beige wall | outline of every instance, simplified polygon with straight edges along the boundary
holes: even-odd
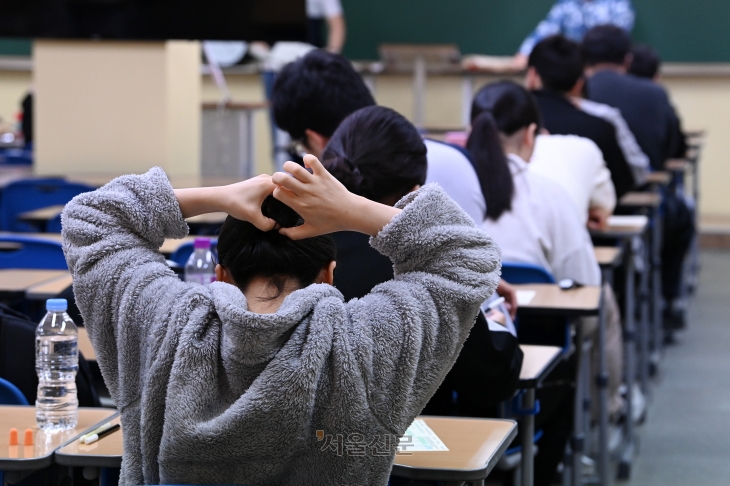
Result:
[[[36,95],[34,105],[35,139],[34,170],[37,174],[112,173],[143,172],[153,165],[161,165],[170,175],[197,175],[200,171],[200,43],[180,41],[132,43],[108,42],[35,41],[34,46],[34,88]]]

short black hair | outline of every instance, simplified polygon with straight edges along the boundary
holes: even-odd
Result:
[[[269,195],[261,206],[263,215],[276,221],[277,227],[270,231],[259,230],[253,224],[228,216],[221,228],[217,246],[219,263],[228,270],[235,283],[241,290],[245,290],[253,279],[259,277],[269,278],[269,284],[278,291],[271,298],[277,298],[283,291],[288,280],[293,279],[301,289],[313,283],[322,269],[336,259],[336,246],[333,239],[329,234],[300,240],[293,240],[279,233],[277,228],[297,226],[303,222],[297,212]]]
[[[378,106],[373,106],[360,109],[347,117],[335,131],[323,153],[322,158],[323,163],[330,173],[338,179],[351,192],[377,202],[392,204],[409,192],[416,185],[424,185],[427,173],[427,149],[419,132],[407,119],[392,109]]]
[[[583,75],[584,69],[584,63],[580,45],[573,41],[561,35],[555,35],[546,38],[537,44],[533,49],[529,57],[528,65],[535,68],[540,77],[545,89],[561,93],[566,93],[572,89]]]
[[[354,69],[349,61],[340,55],[317,49],[311,51],[302,58],[285,66],[278,75],[273,89],[272,100],[274,118],[278,126],[289,133],[293,140],[300,140],[304,137],[306,128],[312,130],[326,137],[330,137],[345,118],[358,109],[375,104],[375,100],[361,77]]]
[[[632,55],[632,63],[628,72],[637,76],[652,79],[657,75],[661,62],[660,58],[654,49],[646,45],[639,44],[634,46],[631,51]]]
[[[585,35],[582,42],[583,54],[587,65],[591,66],[602,63],[616,64],[620,65],[624,63],[627,55],[630,51],[632,43],[631,39],[628,33],[620,27],[613,25],[601,25],[592,28]]]

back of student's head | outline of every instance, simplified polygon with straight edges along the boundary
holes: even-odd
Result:
[[[323,163],[330,173],[346,186],[349,191],[375,201],[392,205],[416,186],[425,183],[427,169],[426,146],[416,128],[406,119],[392,109],[375,106],[360,109],[346,118],[332,136],[324,151],[322,158]]]
[[[277,222],[277,228],[268,232],[260,230],[250,223],[228,216],[221,229],[217,247],[219,264],[227,270],[239,288],[245,290],[254,278],[265,278],[277,292],[272,298],[277,298],[292,280],[300,289],[313,283],[322,269],[336,258],[336,246],[331,236],[325,235],[299,240],[293,240],[278,233],[278,227],[292,227],[302,223],[300,216],[293,210],[269,195],[262,205],[262,213]]]
[[[342,56],[317,49],[310,52],[300,59],[285,66],[278,75],[273,90],[272,102],[275,121],[280,128],[288,132],[294,140],[303,139],[306,129],[310,129],[325,137],[330,137],[345,117],[358,109],[375,104],[375,100],[359,74],[353,68],[350,62]]]
[[[535,46],[529,57],[528,66],[535,68],[546,90],[562,93],[566,93],[572,89],[583,75],[584,67],[583,57],[580,45],[573,41],[568,39],[561,35],[556,35],[544,39]]]
[[[630,51],[632,43],[631,39],[628,33],[620,27],[613,25],[601,25],[592,28],[585,35],[582,42],[583,55],[588,66],[605,63],[620,65],[624,64],[626,58]]]
[[[631,51],[632,55],[632,62],[629,69],[629,73],[645,78],[654,79],[658,73],[661,62],[660,58],[654,49],[646,45],[642,45],[640,44],[633,47]]]
[[[514,193],[514,185],[502,143],[502,138],[511,136],[533,124],[540,130],[540,112],[534,97],[523,87],[511,81],[499,81],[482,87],[474,97],[471,109],[471,132],[467,142],[467,147],[472,156],[487,207],[486,217],[496,221],[505,211],[509,211]]]

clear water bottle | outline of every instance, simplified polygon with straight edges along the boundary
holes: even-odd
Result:
[[[194,249],[185,266],[185,281],[198,283],[204,285],[208,285],[215,280],[215,266],[212,255],[210,238],[196,238],[194,241]]]
[[[77,425],[78,417],[78,403],[75,377],[78,370],[78,332],[75,324],[66,312],[67,308],[67,299],[48,299],[46,305],[47,313],[36,329],[36,370],[39,380],[36,404],[36,416],[38,427],[47,431],[71,429]]]

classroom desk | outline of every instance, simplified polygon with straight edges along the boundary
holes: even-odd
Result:
[[[647,324],[648,318],[646,293],[648,293],[648,279],[645,272],[642,273],[641,285],[642,303],[642,310],[640,322],[640,330],[637,334],[635,319],[635,283],[634,260],[635,254],[632,244],[633,238],[641,238],[648,229],[648,217],[642,216],[614,216],[609,219],[609,224],[606,229],[598,231],[591,231],[591,235],[596,237],[616,239],[622,242],[626,252],[625,265],[626,263],[624,301],[625,312],[623,326],[624,353],[626,366],[625,379],[628,391],[626,397],[626,416],[633,417],[633,391],[637,367],[636,356],[637,335],[639,342],[639,368],[640,376],[644,379],[648,359],[647,352],[648,347]],[[633,420],[625,420],[625,436],[624,447],[620,454],[619,465],[619,477],[628,478],[635,451],[635,437]],[[641,257],[646,262],[645,250]]]
[[[162,245],[159,249],[159,252],[168,256],[178,249],[181,245],[189,242],[193,242],[196,236],[187,236],[180,239],[165,239]],[[63,239],[61,233],[27,233],[5,232],[0,232],[0,237],[5,236],[17,236],[42,239],[62,243]]]
[[[683,173],[687,170],[691,168],[692,164],[689,160],[685,159],[670,159],[665,162],[665,169],[672,172],[679,172]]]
[[[96,442],[86,445],[77,440],[70,441],[55,451],[55,462],[60,465],[78,467],[120,468],[123,454],[123,435],[121,429],[111,434],[102,438]],[[121,418],[118,414],[111,418],[100,423],[99,425],[109,421],[115,424],[121,424]]]
[[[97,408],[80,408],[77,428],[61,432],[46,433],[37,428],[34,406],[0,406],[0,470],[11,471],[18,471],[13,475],[6,475],[6,479],[10,482],[16,482],[26,474],[41,469],[53,464],[53,452],[64,444],[113,416],[117,414],[116,410]],[[12,427],[18,429],[20,446],[8,446],[9,431]],[[34,432],[34,446],[23,446],[25,428],[31,428]]]
[[[45,284],[63,277],[69,273],[65,270],[48,270],[26,269],[0,269],[0,296],[5,297],[10,297],[25,293],[29,290],[41,284]]]
[[[535,390],[563,358],[562,349],[558,347],[552,346],[520,345],[524,357],[517,388],[526,390],[521,405],[528,413],[524,414],[521,420],[522,440],[522,486],[532,486],[534,482],[534,443],[535,415],[531,412],[535,407]]]
[[[48,280],[28,288],[25,293],[26,300],[44,300],[54,298],[72,286],[73,282],[73,278],[69,272],[66,273],[56,278]]]
[[[668,172],[664,171],[656,171],[648,174],[645,182],[651,185],[655,185],[666,186],[670,184],[672,179],[672,175]]]
[[[602,273],[603,281],[613,287],[613,270],[621,264],[623,256],[623,248],[620,246],[596,246],[594,249],[594,254],[598,263]]]
[[[65,205],[55,205],[21,213],[18,217],[18,219],[34,224],[40,229],[44,229],[47,222],[56,217],[63,211]],[[225,220],[228,214],[221,212],[213,212],[200,215],[185,219],[189,226],[204,225],[221,225]]]
[[[517,423],[511,420],[420,416],[425,422],[445,444],[450,451],[401,453],[396,455],[391,475],[417,480],[443,481],[445,485],[460,484],[465,481],[481,485],[502,456],[517,433]]]
[[[88,333],[85,327],[78,327],[78,347],[79,351],[83,354],[85,359],[89,361],[96,361],[95,351],[91,342],[89,338]]]
[[[602,486],[609,486],[608,475],[609,461],[608,452],[607,369],[605,353],[605,334],[603,312],[603,294],[601,286],[586,286],[563,291],[557,284],[514,284],[515,291],[532,291],[536,293],[529,303],[521,303],[518,309],[518,315],[549,316],[572,318],[587,316],[598,316],[597,346],[599,351],[599,369],[595,375],[599,390],[599,472]],[[576,391],[572,451],[573,455],[571,468],[572,485],[577,486],[582,482],[582,467],[581,460],[585,447],[585,428],[588,411],[585,406],[586,400],[590,395],[590,377],[589,360],[584,351],[584,330],[579,320],[574,320],[576,332]]]

